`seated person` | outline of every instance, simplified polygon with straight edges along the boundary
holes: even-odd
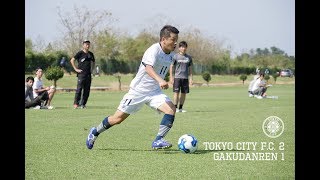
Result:
[[[254,96],[260,99],[263,98],[265,98],[267,96],[266,91],[267,91],[267,87],[268,87],[266,82],[264,78],[265,74],[264,73],[260,73],[259,78],[253,83],[251,91]]]
[[[34,82],[34,78],[31,76],[30,76],[26,78],[25,89],[25,109],[33,107],[35,109],[40,109],[41,106],[42,96],[39,96],[36,98],[33,97],[33,89],[32,87]]]
[[[250,81],[248,88],[249,97],[253,97],[254,95],[252,91],[253,86],[256,81],[257,80],[258,80],[260,76],[258,75],[256,75],[254,76],[252,81]]]
[[[51,102],[55,92],[55,88],[53,86],[51,87],[45,87],[43,86],[43,82],[41,78],[42,78],[43,72],[41,68],[37,68],[36,71],[36,76],[34,79],[33,90],[33,94],[34,98],[41,95],[42,96],[41,100],[42,98],[45,102],[44,106],[45,106],[49,109],[53,109],[53,106],[51,106]]]

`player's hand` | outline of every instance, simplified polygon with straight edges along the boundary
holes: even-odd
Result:
[[[77,68],[77,69],[74,70],[78,73],[81,73],[82,71],[82,70]]]
[[[159,83],[159,84],[162,90],[163,89],[168,89],[169,86],[168,83],[164,80]]]
[[[190,79],[189,84],[191,87],[193,85],[193,81],[194,80]]]

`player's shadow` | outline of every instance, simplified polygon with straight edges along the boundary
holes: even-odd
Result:
[[[206,154],[211,152],[213,151],[207,150],[198,150],[193,153],[195,154]]]

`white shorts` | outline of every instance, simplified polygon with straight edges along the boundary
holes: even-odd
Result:
[[[152,109],[157,110],[157,108],[161,106],[162,104],[167,102],[171,102],[170,98],[166,95],[161,92],[163,91],[152,92],[152,94],[142,94],[138,93],[133,90],[130,89],[128,93],[124,95],[123,99],[120,102],[119,107],[118,105],[118,110],[128,114],[132,114],[140,110],[143,106],[145,104],[152,108]]]

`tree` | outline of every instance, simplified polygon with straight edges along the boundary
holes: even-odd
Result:
[[[207,85],[209,85],[209,81],[211,80],[211,74],[207,71],[206,71],[202,74],[202,78],[206,81]]]
[[[64,73],[64,71],[58,66],[51,66],[46,70],[45,75],[46,79],[51,80],[55,81],[54,82],[54,86],[57,87],[57,81],[63,77]]]
[[[285,54],[284,51],[274,46],[273,46],[269,49],[271,49],[272,54],[276,55],[276,54],[280,55],[284,55]]]
[[[118,80],[118,90],[121,91],[121,76],[119,72],[114,75]]]
[[[276,83],[277,77],[281,76],[280,75],[280,73],[279,72],[275,72],[272,76],[274,80],[275,84]]]
[[[269,82],[267,81],[271,78],[270,77],[267,73],[264,78],[267,82]]]
[[[26,39],[25,42],[25,51],[32,51],[33,49],[33,44],[31,39]]]
[[[62,12],[60,7],[58,7],[58,14],[60,22],[64,29],[62,33],[64,36],[61,45],[64,46],[68,53],[72,54],[77,51],[81,44],[84,39],[89,39],[92,41],[93,36],[98,28],[102,27],[106,30],[112,22],[116,21],[116,19],[112,18],[112,13],[105,11],[93,11],[92,9],[85,7],[79,8],[75,5],[71,13],[66,12],[64,13]],[[94,50],[94,43],[93,48]]]
[[[118,37],[120,36],[116,33],[112,33],[114,32],[110,31],[104,30],[106,31],[101,31],[96,35],[94,37],[95,40],[94,45],[96,47],[95,50],[95,57],[99,57],[104,59],[117,58],[120,54],[120,43]]]
[[[240,81],[241,79],[244,85],[244,81],[247,79],[247,75],[243,74],[241,75],[240,76]]]

